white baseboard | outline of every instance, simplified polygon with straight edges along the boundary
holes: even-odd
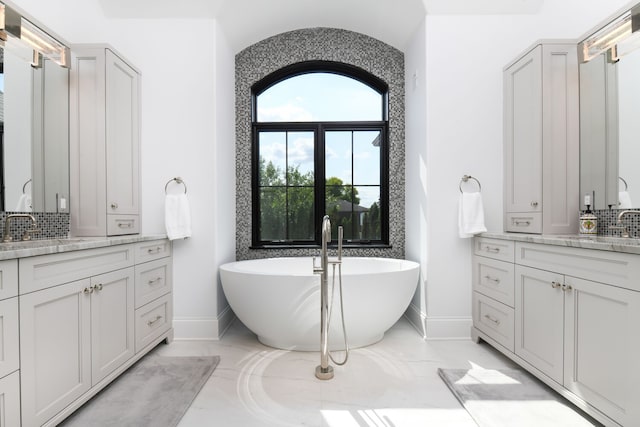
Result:
[[[446,340],[471,339],[470,331],[472,324],[472,317],[429,317],[413,304],[411,304],[405,313],[405,316],[421,335],[425,340]]]
[[[427,339],[426,330],[426,315],[423,314],[418,307],[411,303],[404,314],[405,317],[421,336],[423,339]]]
[[[202,317],[177,317],[173,318],[174,340],[219,340],[231,324],[235,318],[235,315],[228,305],[223,312],[216,318]]]
[[[427,333],[427,340],[450,340],[469,339],[471,338],[470,331],[472,324],[472,317],[427,317],[425,326]]]

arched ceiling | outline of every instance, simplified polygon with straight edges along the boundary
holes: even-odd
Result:
[[[321,0],[183,0],[179,2],[166,0],[98,0],[107,18],[138,18],[155,19],[176,18],[199,19],[216,19],[223,29],[232,47],[236,51],[275,34],[296,29],[312,27],[328,27],[341,28],[366,34],[403,50],[426,14],[522,14],[537,13],[544,0]]]

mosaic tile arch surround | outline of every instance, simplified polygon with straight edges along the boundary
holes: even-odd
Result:
[[[345,249],[345,256],[370,256],[404,258],[405,246],[405,147],[404,54],[390,45],[360,33],[330,28],[310,28],[283,33],[261,41],[245,49],[235,56],[236,120],[236,256],[238,260],[285,256],[317,255],[317,249],[251,249],[251,86],[266,76],[286,66],[302,62],[316,60],[340,62],[359,67],[385,81],[389,87],[389,204],[389,235],[391,248],[355,248]]]

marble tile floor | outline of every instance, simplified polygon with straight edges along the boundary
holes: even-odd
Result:
[[[347,365],[335,368],[335,376],[332,380],[322,381],[315,378],[314,371],[319,362],[319,353],[283,351],[265,346],[237,319],[220,341],[177,341],[159,348],[161,354],[175,356],[220,355],[220,363],[183,418],[178,427],[202,427],[206,426],[243,427],[287,426],[368,427],[440,426],[475,427],[475,423],[438,376],[437,368],[460,368],[481,367],[491,369],[516,366],[511,361],[485,343],[476,344],[469,340],[437,341],[424,341],[404,317],[386,333],[383,340],[371,346],[352,350]],[[342,352],[333,356],[342,360]]]

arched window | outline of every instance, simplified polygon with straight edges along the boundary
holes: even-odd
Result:
[[[320,223],[325,213],[331,217],[333,241],[337,239],[337,226],[344,226],[344,245],[388,245],[388,152],[387,85],[376,77],[357,68],[340,63],[322,62],[307,62],[288,67],[268,76],[253,86],[253,142],[252,163],[253,247],[320,245]]]

